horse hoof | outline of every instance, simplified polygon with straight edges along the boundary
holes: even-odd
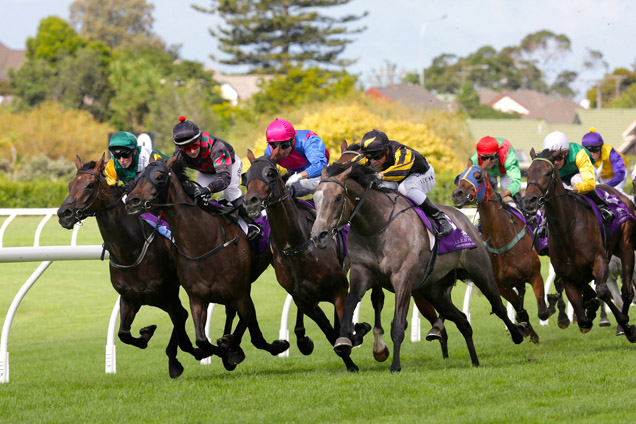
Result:
[[[400,365],[394,366],[392,365],[390,370],[392,374],[393,373],[397,373],[401,372],[401,367]]]
[[[604,317],[600,319],[599,324],[600,327],[607,327],[611,326],[611,322],[610,321],[607,317]]]
[[[157,327],[156,325],[151,325],[140,329],[140,335],[144,337],[145,340],[149,340],[153,335]]]
[[[234,365],[235,367],[245,359],[245,355],[243,350],[238,346],[237,347],[233,347],[229,349],[227,357],[227,362],[230,364]]]
[[[437,327],[433,327],[428,333],[425,338],[425,340],[430,341],[438,340],[442,340],[441,330]]]
[[[346,355],[350,355],[352,348],[352,343],[348,338],[344,337],[339,337],[336,341],[334,345],[334,351],[340,356]]]
[[[568,328],[570,324],[570,320],[568,319],[564,319],[566,320],[559,320],[558,323],[558,327],[562,329],[564,329]]]
[[[272,342],[272,349],[270,353],[273,355],[277,355],[289,349],[290,345],[288,341],[286,340],[276,340]]]
[[[314,343],[311,338],[307,337],[305,337],[303,341],[298,340],[298,341],[297,345],[299,350],[303,355],[307,356],[311,354],[313,352],[314,348]]]
[[[582,327],[580,326],[579,328],[581,333],[585,334],[590,332],[592,328],[590,327]]]
[[[347,371],[349,372],[356,373],[360,370],[359,369],[355,364],[347,367]]]
[[[184,371],[184,368],[180,362],[175,358],[169,360],[169,372],[170,378],[175,379],[181,376]]]
[[[227,349],[233,344],[234,340],[234,336],[231,334],[227,334],[220,337],[222,338],[217,339],[217,345],[220,347]]]
[[[227,371],[232,371],[236,369],[237,365],[238,364],[232,364],[228,362],[226,358],[222,358],[222,362],[224,367]]]
[[[371,331],[371,326],[369,323],[364,322],[355,324],[354,328],[356,335],[363,336],[367,334],[367,333]]]
[[[625,335],[625,332],[621,325],[617,325],[616,333],[616,337],[617,336]]]
[[[373,353],[374,359],[378,362],[383,362],[387,360],[390,354],[390,352],[387,346],[385,346],[383,350],[379,351],[374,351]]]
[[[210,356],[212,355],[207,355],[199,348],[194,348],[192,354],[196,360],[200,361],[201,360]]]

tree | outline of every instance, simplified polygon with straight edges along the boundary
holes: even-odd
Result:
[[[261,85],[261,91],[253,96],[250,100],[250,104],[257,113],[276,113],[285,108],[293,107],[314,102],[342,99],[355,90],[356,78],[343,71],[335,72],[314,68],[303,70],[299,68],[291,68],[286,75],[277,76],[268,82]]]
[[[75,0],[70,7],[70,21],[78,30],[81,35],[88,40],[95,41],[101,41],[114,50],[136,50],[142,47],[164,49],[164,42],[157,35],[152,32],[152,26],[154,22],[152,15],[155,6],[145,0]]]
[[[22,109],[28,109],[36,106],[49,98],[56,73],[50,63],[43,59],[28,59],[17,71],[10,68],[9,75],[12,92],[18,99],[18,107]]]
[[[43,59],[53,66],[66,56],[72,55],[80,48],[85,45],[85,40],[75,32],[75,31],[66,21],[54,16],[41,19],[36,36],[27,38],[26,45],[26,56],[28,60],[37,59]]]
[[[337,18],[319,13],[326,8],[347,4],[352,0],[211,0],[212,5],[209,9],[193,4],[194,9],[204,13],[217,14],[225,21],[225,26],[219,27],[218,32],[210,28],[210,34],[218,40],[220,50],[229,56],[220,63],[232,65],[250,65],[250,72],[273,73],[283,73],[292,67],[324,65],[348,66],[354,61],[339,59],[347,44],[352,42],[348,35],[360,33],[366,28],[348,29],[346,25],[365,17],[369,12]]]

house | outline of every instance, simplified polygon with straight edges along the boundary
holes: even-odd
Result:
[[[262,82],[266,82],[272,79],[272,75],[249,74],[243,75],[230,75],[221,73],[208,68],[205,69],[213,72],[213,78],[220,83],[221,92],[223,97],[229,101],[234,105],[237,105],[240,101],[244,101],[250,98],[256,93],[260,91],[259,84]]]
[[[8,81],[8,69],[18,69],[26,59],[25,50],[14,50],[9,48],[0,42],[0,82],[4,81]],[[6,104],[10,103],[11,97],[10,95],[4,95],[0,91],[0,104]]]
[[[497,110],[504,112],[515,112],[521,114],[521,119],[528,120],[544,119],[550,124],[565,124],[573,122],[576,112],[583,109],[580,105],[569,99],[561,97],[548,95],[544,93],[531,90],[522,90],[502,92],[497,92],[488,89],[486,90],[477,90],[480,97],[480,104],[487,105]]]
[[[446,104],[429,91],[419,85],[411,84],[396,84],[383,87],[372,87],[364,93],[369,97],[382,99],[391,102],[399,103],[413,109],[425,109],[434,108],[447,110],[448,108]]]

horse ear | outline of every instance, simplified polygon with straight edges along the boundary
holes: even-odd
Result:
[[[251,164],[255,159],[255,157],[252,151],[248,147],[247,152],[247,157]]]
[[[103,153],[101,157],[97,163],[96,164],[94,169],[99,173],[100,173],[104,170],[105,166],[104,162],[105,160],[105,153]]]
[[[275,148],[271,154],[270,157],[271,160],[276,163],[277,161],[278,155],[280,151],[280,146],[279,146]]]
[[[149,163],[151,163],[155,161],[155,159],[154,154],[151,154],[149,158]]]
[[[323,166],[321,174],[321,179],[326,179],[327,177],[327,166]]]
[[[82,162],[80,157],[78,156],[80,155],[76,155],[75,161],[75,165],[78,170],[81,170],[82,166]]]
[[[345,153],[343,152],[347,151],[348,145],[347,141],[345,140],[344,139],[340,146],[341,152],[341,153]]]
[[[460,174],[459,174],[455,176],[454,183],[455,186],[458,186],[460,179]]]
[[[531,148],[530,155],[531,159],[535,159],[537,155],[534,149],[535,148]]]

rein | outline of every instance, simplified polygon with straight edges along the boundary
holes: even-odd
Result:
[[[114,207],[124,198],[124,193],[116,200],[110,204],[103,207],[94,212],[90,213],[86,213],[86,210],[90,208],[94,204],[97,199],[104,200],[108,200],[104,198],[99,196],[99,192],[104,193],[101,185],[103,181],[103,175],[92,172],[88,170],[78,170],[76,174],[86,174],[90,175],[94,177],[98,180],[98,186],[96,191],[95,189],[95,196],[87,206],[81,209],[75,209],[75,218],[77,219],[77,223],[82,226],[81,221],[88,217],[95,216],[99,213],[104,212]]]
[[[113,260],[112,255],[109,258],[110,265],[115,268],[120,270],[124,270],[134,268],[138,266],[142,262],[146,255],[150,245],[153,241],[157,232],[157,228],[154,228],[150,235],[147,238],[144,234],[144,244],[141,251],[140,255],[134,263],[130,265],[124,265],[118,264]],[[105,250],[106,252],[105,244],[102,245],[103,248],[101,258],[103,261]],[[143,224],[140,217],[141,230],[143,235]],[[158,221],[157,226],[160,225]]]

